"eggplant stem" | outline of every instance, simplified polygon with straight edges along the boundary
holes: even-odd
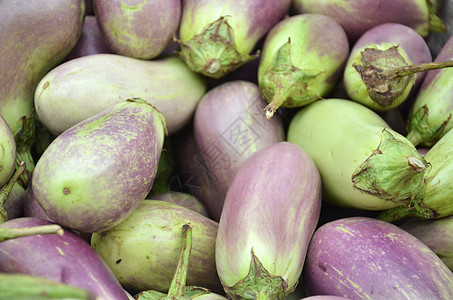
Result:
[[[29,227],[17,228],[5,228],[7,227],[0,228],[0,242],[10,239],[34,235],[47,234],[56,234],[61,236],[65,233],[63,229],[60,225],[54,224],[46,225]]]
[[[417,73],[432,70],[453,67],[453,60],[447,60],[449,61],[436,62],[417,64],[392,68],[386,70],[382,70],[382,75],[389,77],[402,77],[411,75]]]

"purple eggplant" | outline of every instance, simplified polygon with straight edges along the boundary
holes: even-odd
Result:
[[[453,271],[453,215],[439,219],[433,220],[424,220],[413,218],[405,221],[398,226],[403,229],[427,245],[445,264],[449,269]]]
[[[432,63],[432,58],[429,48],[424,39],[413,29],[405,25],[394,23],[384,23],[367,30],[354,45],[347,61],[343,78],[345,89],[349,98],[366,106],[376,111],[387,111],[399,106],[407,99],[412,96],[420,85],[426,73],[416,68],[421,64]]]
[[[64,59],[76,43],[81,33],[85,14],[85,4],[83,0],[70,0],[66,1],[54,0],[19,0],[15,1],[0,1],[0,62],[0,113],[6,120],[16,138],[17,156],[18,162],[25,161],[27,168],[25,180],[28,181],[28,177],[33,171],[34,163],[30,150],[34,138],[33,117],[33,94],[41,78],[51,69]],[[26,181],[23,187],[28,186]]]
[[[435,143],[453,127],[453,121],[451,121],[453,110],[453,81],[451,80],[453,76],[453,68],[440,69],[428,71],[417,94],[414,102],[411,107],[410,113],[407,124],[408,128],[408,139],[415,145],[419,145],[430,147]],[[436,57],[435,62],[440,62],[449,60],[453,60],[453,35],[444,45],[439,53]]]
[[[17,218],[18,217],[22,217],[24,214],[23,204],[27,193],[25,189],[21,186],[19,182],[15,182],[15,183],[4,204],[4,207],[7,212],[8,218],[9,219]]]
[[[107,45],[97,23],[96,17],[93,15],[87,15],[85,18],[84,23],[81,34],[75,45],[69,54],[65,57],[64,62],[78,57],[95,54],[102,53],[112,53],[111,49]]]
[[[42,277],[76,287],[82,288],[90,291],[103,299],[124,300],[128,299],[123,289],[114,275],[103,260],[89,244],[69,230],[65,229],[63,235],[50,234],[36,235],[12,239],[0,243],[0,273],[16,273]],[[44,219],[25,217],[10,220],[0,224],[1,228],[20,228],[53,224]]]
[[[23,200],[23,213],[25,217],[32,217],[44,219],[50,221],[52,221],[49,217],[45,212],[37,200],[33,192],[31,183],[30,181],[29,185],[26,190],[26,193]]]
[[[159,55],[166,47],[170,42],[172,37],[177,31],[181,15],[181,0],[175,0],[132,1],[108,0],[93,0],[94,10],[97,21],[107,44],[115,53],[126,56],[142,59],[152,59]]]
[[[281,118],[277,117],[272,120],[267,120],[263,112],[266,103],[262,97],[256,84],[245,81],[232,81],[217,86],[204,95],[197,107],[194,118],[194,137],[201,152],[200,165],[218,188],[221,195],[225,195],[232,180],[238,168],[247,157],[258,150],[267,146],[284,140],[284,130]]]
[[[38,161],[32,179],[33,193],[47,215],[54,221],[73,230],[84,232],[94,232],[111,228],[126,218],[150,192],[156,173],[165,134],[165,121],[159,111],[142,99],[131,99],[112,106],[97,114],[73,126],[58,136],[47,148]]]
[[[217,0],[183,0],[182,15],[179,31],[179,36],[181,49],[180,54],[191,70],[201,73],[208,77],[221,78],[245,63],[255,58],[257,55],[249,55],[259,41],[270,29],[274,25],[286,15],[292,0],[253,0],[249,1],[235,0],[231,1]]]
[[[321,203],[321,181],[319,172],[315,164],[302,148],[295,144],[287,142],[281,142],[265,147],[250,155],[241,165],[228,190],[220,220],[216,243],[216,260],[217,272],[229,299],[283,299],[294,290],[301,274],[309,242],[319,219]]]
[[[302,279],[309,295],[335,295],[355,299],[453,299],[453,274],[434,252],[419,240],[402,229],[393,224],[372,218],[358,217],[351,217],[336,220],[325,224],[316,230],[312,238],[307,254]]]
[[[146,290],[154,290],[166,293],[170,286],[180,256],[182,240],[181,229],[184,224],[189,223],[193,226],[192,232],[193,244],[187,278],[187,285],[203,287],[214,290],[221,290],[220,282],[216,272],[214,255],[215,251],[215,240],[218,228],[218,223],[193,211],[175,204],[157,200],[144,200],[128,218],[112,229],[103,232],[93,233],[91,244],[109,266],[120,282],[126,289],[135,293]]]
[[[36,88],[35,97],[35,108],[40,122],[52,133],[57,135],[74,125],[110,106],[133,97],[143,98],[160,110],[166,119],[168,133],[172,134],[187,124],[192,117],[197,104],[206,91],[206,82],[201,76],[189,70],[185,63],[175,55],[153,60],[142,60],[115,54],[95,54],[74,59],[66,62],[53,69],[45,75]]]
[[[314,13],[327,15],[337,21],[345,30],[351,42],[355,42],[364,32],[377,25],[390,22],[403,24],[414,29],[423,37],[427,37],[430,31],[445,31],[445,25],[443,21],[436,16],[435,11],[436,6],[432,6],[435,1],[417,0],[382,0],[378,1],[358,0],[293,0],[292,13]]]

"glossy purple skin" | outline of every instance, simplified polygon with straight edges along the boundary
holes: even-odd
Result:
[[[32,217],[44,219],[50,221],[52,221],[48,215],[45,212],[37,200],[33,192],[31,182],[31,180],[28,187],[27,186],[26,194],[23,200],[23,215],[26,217]]]
[[[170,42],[178,27],[181,14],[181,0],[163,0],[143,1],[131,0],[127,1],[115,0],[93,0],[95,15],[106,42],[115,53],[136,58],[145,59],[151,59],[159,55],[166,47]]]
[[[353,299],[453,299],[453,274],[434,252],[419,240],[395,225],[377,219],[364,217],[350,217],[332,221],[320,227],[313,236],[307,253],[303,275],[303,281],[309,295],[334,295],[346,297]]]
[[[256,151],[269,145],[283,141],[285,137],[282,119],[277,115],[269,120],[265,118],[264,107],[268,104],[261,96],[257,85],[247,81],[231,81],[217,86],[204,95],[197,107],[194,118],[194,136],[201,153],[201,164],[222,195],[226,195],[227,190],[238,168],[246,158]]]
[[[251,259],[250,252],[252,247],[255,254],[272,276],[282,276],[290,289],[296,284],[302,270],[307,249],[313,233],[319,220],[321,204],[321,181],[319,172],[312,160],[300,146],[289,142],[280,142],[261,149],[251,155],[242,163],[235,176],[226,196],[217,234],[216,245],[216,263],[219,277],[224,285],[232,286],[233,280],[237,282],[247,275],[240,271],[250,264]]]
[[[64,61],[67,61],[78,57],[95,54],[102,53],[113,53],[107,45],[97,23],[96,17],[92,15],[86,15],[85,19],[81,34],[76,44]]]
[[[402,24],[392,23],[388,23],[384,24],[381,24],[365,32],[356,42],[351,50],[351,53],[366,46],[374,47],[373,45],[385,43],[391,43],[399,46],[407,55],[409,59],[408,64],[419,64],[432,62],[432,58],[430,50],[424,39],[415,31],[411,28]],[[414,75],[416,79],[414,86],[412,89],[412,93],[420,86],[427,72],[421,72]]]
[[[296,14],[303,13],[317,13],[326,15],[332,18],[340,24],[345,30],[350,41],[354,42],[366,31],[377,25],[390,22],[404,24],[412,28],[424,27],[427,30],[428,23],[427,14],[423,13],[423,8],[419,7],[414,0],[382,0],[378,1],[360,0],[338,1],[320,0],[307,2],[303,0],[293,0],[292,13]]]
[[[0,243],[0,272],[25,274],[44,277],[73,286],[83,288],[91,291],[104,299],[119,300],[128,299],[124,291],[111,271],[102,259],[88,243],[66,228],[63,235],[48,234],[17,238]],[[49,221],[37,218],[23,217],[4,222],[0,226],[6,228],[26,227],[53,224]]]

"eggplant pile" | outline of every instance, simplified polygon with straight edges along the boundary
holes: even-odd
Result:
[[[453,299],[453,77],[453,0],[228,0],[156,0],[152,1],[112,0],[0,0],[0,299],[171,300],[222,300]]]

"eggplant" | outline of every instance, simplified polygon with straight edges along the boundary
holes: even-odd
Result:
[[[343,72],[345,64],[349,54],[349,45],[347,37],[342,27],[330,17],[318,14],[302,14],[286,18],[272,27],[265,40],[258,70],[258,79],[260,91],[264,98],[269,104],[265,109],[266,117],[270,118],[280,106],[285,107],[300,107],[327,96],[338,82]]]
[[[150,192],[156,173],[165,134],[165,120],[159,111],[143,99],[130,99],[112,106],[64,131],[47,148],[38,161],[32,179],[32,189],[37,200],[48,216],[54,221],[73,230],[90,233],[111,228],[125,219]]]
[[[110,106],[133,97],[143,98],[160,110],[165,117],[169,134],[176,132],[192,118],[196,106],[206,91],[206,84],[205,80],[188,69],[186,65],[175,55],[148,61],[112,54],[95,54],[74,59],[58,66],[49,72],[38,84],[35,94],[35,108],[40,121],[51,133],[57,135],[74,125]]]
[[[408,217],[415,217],[423,219],[437,219],[453,215],[452,190],[453,192],[453,161],[451,158],[453,155],[453,131],[450,130],[432,147],[425,153],[424,158],[429,164],[429,168],[424,174],[424,195],[422,201],[415,207],[422,207],[433,212],[427,215],[422,213],[417,209],[411,209],[411,207],[397,207],[383,211],[378,217],[382,220],[393,222]]]
[[[4,186],[8,182],[12,175],[14,171],[16,164],[16,152],[17,154],[16,144],[13,133],[8,125],[8,124],[0,113],[0,147],[2,151],[0,153],[0,188]]]
[[[408,132],[407,137],[415,146],[419,145],[427,147],[431,147],[447,132],[453,127],[453,122],[450,121],[453,111],[452,107],[453,99],[453,83],[451,79],[453,72],[452,68],[441,69],[428,71],[417,93],[415,100],[411,106],[409,117],[407,121],[407,128]],[[444,45],[433,62],[439,62],[453,60],[453,35]]]
[[[191,70],[213,78],[221,78],[254,58],[258,55],[250,55],[259,40],[264,37],[271,28],[286,15],[292,0],[258,0],[247,1],[235,0],[231,1],[215,0],[183,0],[182,14],[179,31],[180,54]]]
[[[42,277],[75,287],[85,289],[93,293],[98,297],[111,300],[128,299],[123,289],[114,275],[102,259],[88,243],[68,229],[64,229],[63,235],[50,234],[36,235],[17,238],[5,241],[0,243],[0,273],[12,273]],[[54,223],[38,218],[24,217],[9,220],[1,224],[0,228],[24,228],[52,224]]]
[[[149,199],[156,200],[160,200],[176,204],[192,210],[198,213],[207,217],[209,216],[207,211],[203,204],[194,196],[190,194],[181,192],[171,191],[167,193],[153,195],[149,197]]]
[[[52,221],[49,217],[45,212],[42,207],[37,200],[33,192],[32,187],[31,180],[28,187],[27,187],[25,195],[23,201],[23,213],[24,217],[32,217],[44,219],[50,221]]]
[[[199,159],[199,165],[205,172],[224,198],[237,170],[244,160],[253,153],[269,145],[283,141],[285,137],[283,125],[281,118],[277,117],[273,120],[267,120],[263,112],[265,102],[260,93],[257,84],[245,81],[230,81],[222,84],[212,89],[203,96],[195,111],[193,128],[195,140],[201,152]]]
[[[386,23],[375,26],[364,33],[352,48],[344,72],[343,79],[346,92],[349,98],[377,111],[387,111],[399,106],[415,93],[426,73],[419,70],[414,74],[411,68],[424,63],[432,63],[432,58],[429,48],[424,39],[413,29],[405,25],[394,23]]]
[[[219,224],[215,250],[215,258],[218,275],[229,299],[283,299],[295,289],[303,268],[307,247],[319,219],[321,203],[321,181],[318,169],[307,153],[295,143],[280,142],[261,149],[249,156],[239,168],[228,190]]]
[[[445,30],[445,23],[436,15],[437,1],[415,0],[382,0],[378,2],[363,0],[293,0],[291,14],[317,13],[326,15],[332,18],[340,24],[345,30],[348,36],[349,40],[353,43],[368,30],[378,25],[386,23],[396,23],[403,24],[414,29],[419,34],[423,37],[427,37],[430,32],[439,32]]]
[[[70,0],[66,1],[54,0],[19,0],[15,1],[0,1],[0,8],[0,66],[0,113],[5,119],[16,138],[17,156],[17,162],[26,161],[27,171],[23,176],[25,181],[23,188],[27,186],[28,179],[34,168],[34,161],[30,151],[34,139],[33,112],[33,94],[38,83],[45,74],[63,60],[75,45],[81,33],[85,14],[85,4],[83,0]]]
[[[295,143],[302,147],[314,160],[321,174],[323,185],[323,200],[338,206],[368,210],[383,210],[397,206],[410,207],[426,215],[431,215],[433,211],[420,205],[423,198],[425,172],[429,165],[413,145],[402,135],[392,129],[376,112],[365,106],[350,100],[333,98],[320,100],[310,104],[296,113],[289,125],[287,141]]]
[[[446,217],[434,220],[423,220],[415,218],[411,218],[403,222],[398,226],[402,229],[406,231],[418,239],[429,247],[445,264],[450,270],[453,270],[453,220],[453,216]]]
[[[70,53],[66,56],[63,62],[76,58],[89,55],[103,53],[112,53],[112,50],[108,46],[105,41],[101,31],[97,23],[96,17],[93,15],[86,15],[85,18],[81,34],[75,45],[72,49]]]
[[[12,218],[22,217],[24,214],[24,207],[23,203],[26,196],[26,191],[19,182],[15,182],[10,193],[8,195],[4,204],[4,209],[6,210],[8,217],[8,219],[14,219]]]
[[[402,229],[393,224],[372,218],[360,217],[351,217],[336,220],[325,224],[316,230],[310,242],[306,258],[302,279],[309,295],[334,295],[354,299],[451,299],[453,295],[453,274],[434,252],[419,240]]]
[[[157,200],[144,200],[131,215],[115,227],[106,231],[94,233],[91,240],[91,245],[100,255],[111,269],[125,289],[135,293],[146,290],[154,290],[165,293],[168,291],[177,265],[182,243],[181,227],[188,222],[192,225],[193,244],[187,278],[187,285],[204,287],[213,290],[221,290],[220,282],[216,273],[214,253],[215,249],[215,240],[218,228],[218,223],[193,211],[175,204]]]
[[[130,1],[110,0],[93,0],[94,13],[106,42],[113,52],[122,55],[146,60],[154,58],[160,54],[170,42],[172,37],[177,31],[181,15],[181,0]]]

